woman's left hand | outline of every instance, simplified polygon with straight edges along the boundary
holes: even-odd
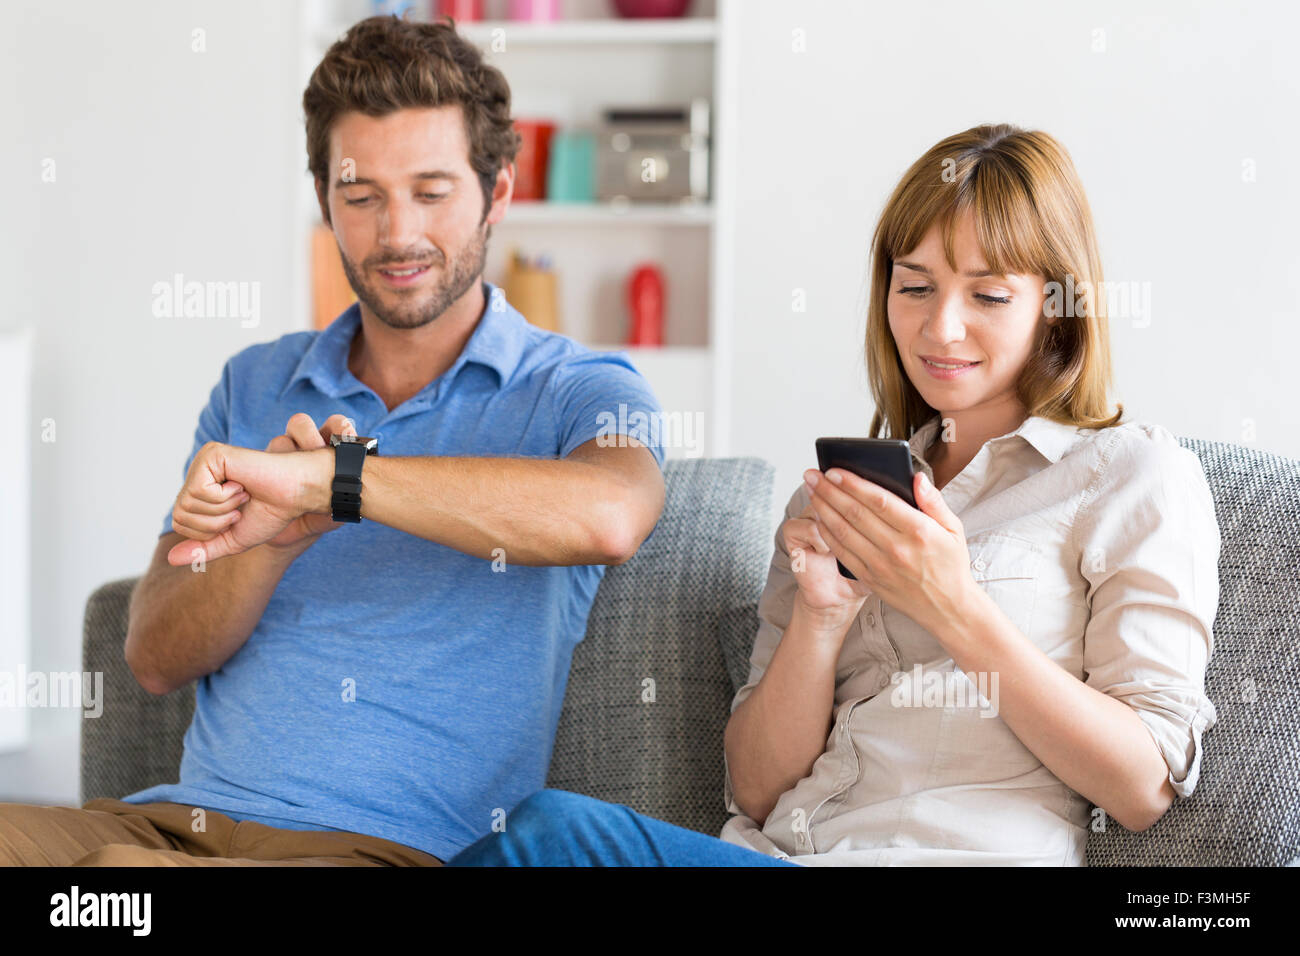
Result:
[[[922,472],[915,475],[913,492],[918,508],[912,508],[899,496],[876,484],[837,467],[824,474],[812,468],[803,475],[812,492],[811,500],[820,533],[839,561],[892,607],[906,614],[938,638],[954,623],[961,620],[977,587],[970,572],[970,557],[963,526]]]

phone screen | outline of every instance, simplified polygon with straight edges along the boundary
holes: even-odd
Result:
[[[911,506],[916,507],[913,492],[914,469],[909,443],[901,440],[837,437],[826,437],[815,440],[819,470],[824,473],[832,468],[840,468],[874,483],[896,494]],[[842,575],[851,580],[858,580],[838,559],[837,564]]]

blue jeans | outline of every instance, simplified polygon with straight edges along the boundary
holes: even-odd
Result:
[[[637,813],[628,807],[561,790],[543,788],[522,801],[508,815],[505,831],[488,833],[445,863],[450,866],[799,866],[774,857]]]

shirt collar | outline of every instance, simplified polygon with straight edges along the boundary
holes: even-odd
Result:
[[[517,368],[523,353],[528,329],[527,321],[505,298],[504,292],[490,282],[482,281],[485,307],[472,334],[455,362],[437,381],[437,388],[452,380],[467,361],[495,369],[503,386],[509,380]],[[299,361],[280,394],[281,398],[300,380],[309,379],[323,393],[335,399],[364,389],[365,385],[353,376],[347,365],[352,342],[361,323],[360,304],[355,302],[327,327],[318,333]]]
[[[1080,427],[1063,424],[1041,416],[1029,416],[1013,431],[989,440],[986,444],[997,445],[1011,441],[1018,436],[1027,442],[1051,463],[1057,463],[1079,437]],[[933,441],[941,423],[941,415],[937,413],[920,427],[909,440],[910,449],[915,456],[924,460],[924,453]]]

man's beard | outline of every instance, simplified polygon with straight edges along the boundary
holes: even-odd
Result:
[[[432,288],[422,290],[416,295],[394,292],[388,293],[410,303],[393,308],[386,306],[377,287],[366,284],[339,246],[340,255],[347,280],[360,301],[381,321],[389,327],[406,329],[424,326],[439,317],[471,288],[481,275],[485,266],[487,230],[479,231],[447,268],[446,262],[439,257],[429,264],[430,272],[436,267],[441,267]]]

